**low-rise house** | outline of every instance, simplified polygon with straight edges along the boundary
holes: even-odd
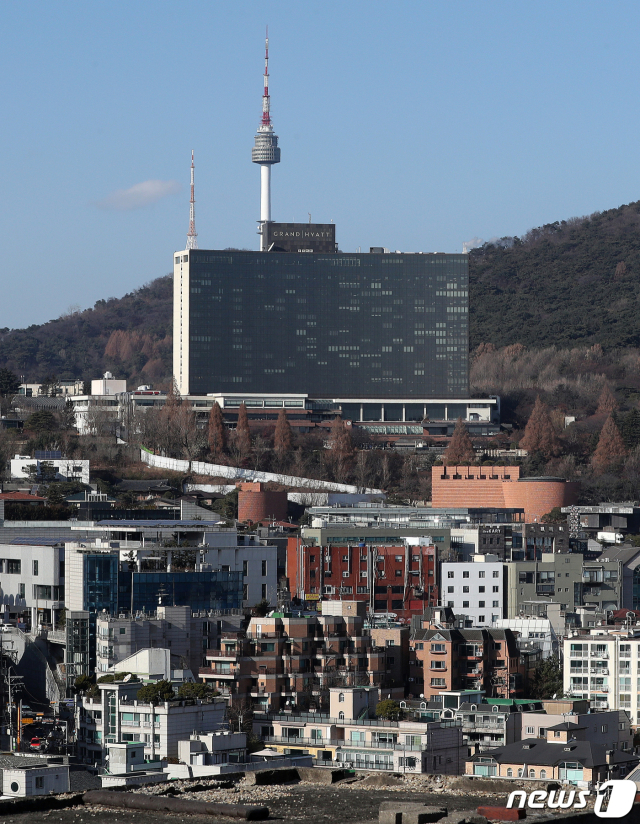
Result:
[[[0,770],[2,796],[12,798],[36,796],[65,793],[70,789],[68,765],[58,764],[50,764],[41,759],[19,758],[12,756],[2,756],[2,766]]]
[[[590,741],[590,730],[577,724],[562,723],[547,729],[546,739],[530,738],[473,756],[466,762],[465,774],[469,775],[513,779],[524,778],[545,781],[555,780],[585,787],[613,778],[621,779],[640,761],[637,755],[621,750],[607,749],[606,745]]]
[[[525,712],[543,715],[544,710],[540,701],[532,699],[502,699],[492,698],[486,699],[481,691],[453,691],[440,694],[428,701],[401,701],[400,705],[406,713],[415,718],[438,721],[450,722],[454,721],[461,725],[463,742],[468,756],[516,741],[520,738],[520,716]]]
[[[518,725],[517,736],[522,740],[534,737],[546,740],[550,729],[554,731],[552,736],[554,740],[561,737],[562,725],[568,725],[566,729],[584,729],[586,737],[594,744],[601,744],[608,750],[621,750],[627,752],[633,752],[633,736],[627,712],[614,710],[614,711],[554,713],[549,711],[542,713],[523,712],[517,716]]]
[[[380,692],[374,688],[330,688],[330,708],[328,714],[310,713],[305,715],[283,714],[254,714],[254,732],[260,736],[270,748],[288,755],[313,755],[316,764],[323,766],[335,765],[360,769],[421,774],[421,773],[460,774],[464,760],[461,729],[456,722],[384,720],[373,717]]]
[[[49,457],[46,452],[47,457],[37,457],[37,452],[35,459],[28,455],[15,455],[10,462],[11,477],[24,480],[33,472],[36,478],[40,478],[42,474],[43,464],[52,466],[55,471],[55,481],[79,481],[85,484],[89,484],[90,461],[86,459],[75,459],[65,458],[59,452],[57,457]]]

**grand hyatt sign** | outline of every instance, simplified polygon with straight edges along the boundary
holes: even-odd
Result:
[[[274,251],[324,253],[332,253],[336,252],[335,237],[335,224],[322,224],[274,223],[267,223],[267,250]]]

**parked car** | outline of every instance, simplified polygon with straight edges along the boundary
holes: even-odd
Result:
[[[38,737],[32,737],[31,741],[29,746],[31,750],[38,751],[42,749],[43,744],[43,740]]]

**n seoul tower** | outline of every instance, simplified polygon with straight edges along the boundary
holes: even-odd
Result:
[[[280,149],[278,145],[278,137],[274,134],[270,114],[270,100],[268,84],[269,79],[268,68],[268,27],[265,45],[265,56],[264,85],[261,122],[255,137],[255,144],[252,150],[252,162],[259,164],[261,168],[261,203],[259,227],[258,232],[261,236],[260,251],[266,251],[267,234],[265,224],[271,221],[271,165],[280,162]]]

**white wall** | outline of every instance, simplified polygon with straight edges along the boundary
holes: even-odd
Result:
[[[141,450],[141,461],[153,466],[179,472],[189,472],[248,481],[262,482],[266,483],[270,481],[280,483],[286,486],[297,486],[336,491],[334,492],[384,494],[381,490],[368,488],[363,490],[355,486],[293,476],[283,475],[240,468],[199,462],[173,459],[155,455],[145,450]]]
[[[504,564],[500,562],[461,562],[457,563],[443,563],[441,568],[442,596],[443,605],[451,605],[455,615],[464,615],[473,621],[474,626],[486,625],[491,626],[493,621],[504,617]],[[480,591],[484,586],[484,592]]]

